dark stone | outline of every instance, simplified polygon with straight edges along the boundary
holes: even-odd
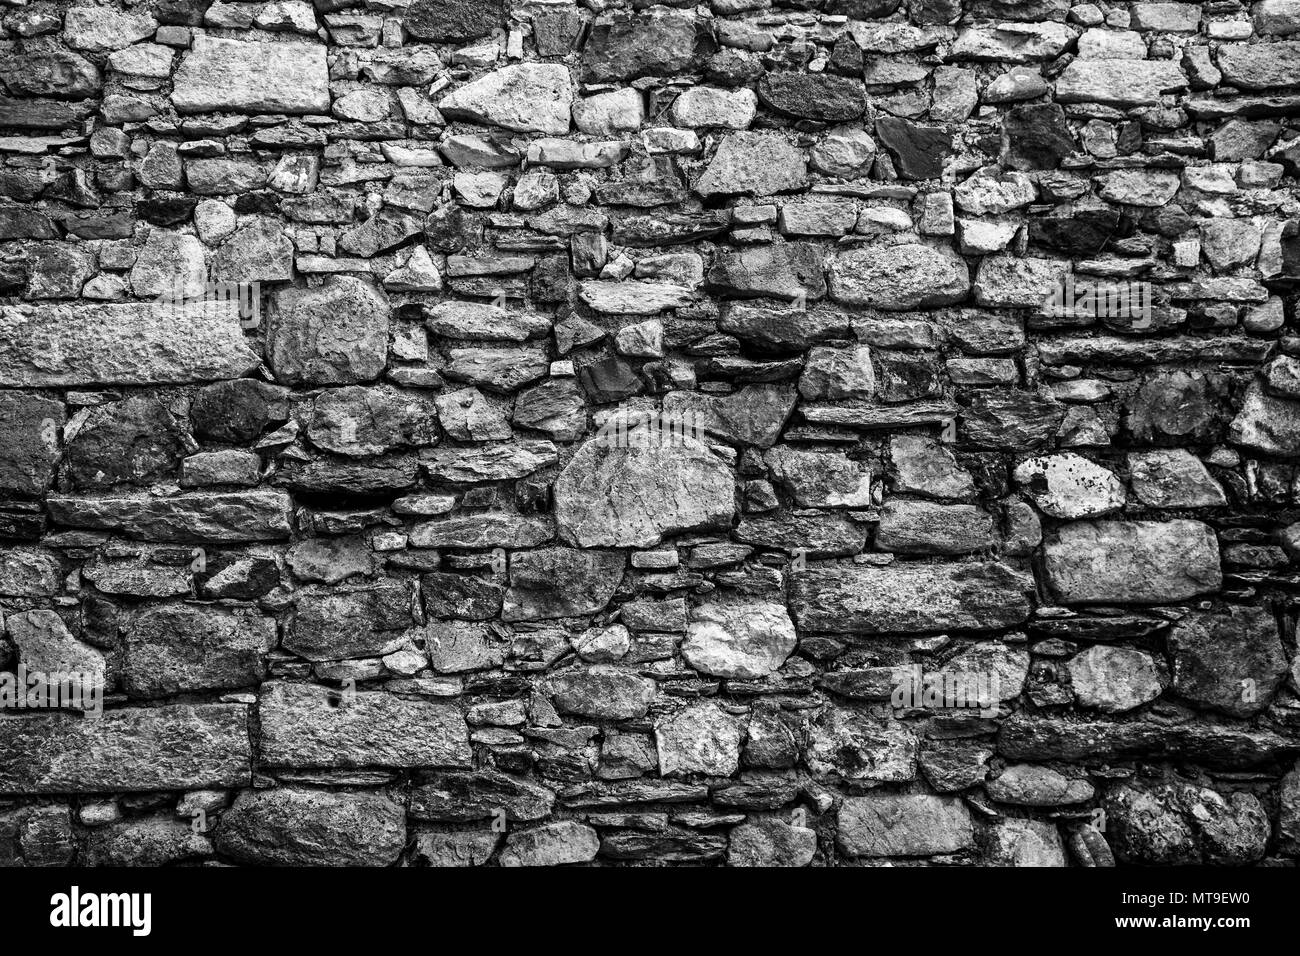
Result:
[[[1051,103],[1030,103],[1016,106],[1005,114],[1002,121],[1008,164],[1013,168],[1024,170],[1049,170],[1057,168],[1063,159],[1075,152],[1075,146],[1061,106]]]
[[[693,12],[656,8],[647,14],[611,14],[601,17],[593,24],[581,57],[582,77],[587,82],[618,81],[650,76],[666,76],[698,69],[717,48],[706,21],[697,20]]]
[[[865,91],[860,80],[826,73],[768,73],[760,81],[757,88],[760,101],[769,108],[790,116],[822,122],[843,122],[861,116],[866,104]],[[926,175],[915,178],[931,178]]]
[[[942,175],[944,159],[952,149],[953,143],[952,135],[937,127],[924,126],[902,119],[887,116],[877,119],[875,126],[877,138],[886,147],[893,158],[899,174],[906,179],[916,180],[937,179]]]
[[[407,8],[402,25],[414,38],[442,43],[471,40],[487,35],[502,25],[504,14],[500,0],[416,0]]]

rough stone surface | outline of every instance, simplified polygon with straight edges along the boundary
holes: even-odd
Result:
[[[1061,0],[414,1],[407,3],[16,0],[4,6],[0,88],[0,865],[773,866],[1294,865],[1300,857],[1295,611],[1300,542],[1300,233],[1300,8],[1296,1],[1071,3]],[[64,709],[36,709],[9,691],[20,672],[74,665]]]

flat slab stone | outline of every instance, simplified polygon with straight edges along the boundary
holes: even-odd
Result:
[[[82,718],[59,713],[0,717],[0,794],[37,794],[156,791],[250,786],[251,752],[248,728],[248,707],[240,704],[204,704],[107,711],[99,718]]]
[[[51,497],[46,502],[54,523],[76,528],[116,531],[134,539],[167,542],[223,542],[283,540],[289,538],[291,502],[288,495],[281,491],[265,489],[239,492],[182,494],[171,498],[138,497]]]
[[[1044,544],[1044,569],[1048,585],[1063,603],[1160,603],[1180,601],[1219,589],[1222,584],[1219,549],[1213,529],[1198,521],[1180,519],[1167,522],[1123,521],[1078,522],[1062,525]]]
[[[247,343],[239,323],[238,306],[234,301],[190,301],[182,303],[61,304],[0,308],[0,387],[80,386],[94,384],[175,384],[239,378],[257,367],[260,359]]]
[[[1188,87],[1187,77],[1175,62],[1168,60],[1135,60],[1075,59],[1062,73],[1056,83],[1056,98],[1060,103],[1088,102],[1119,106],[1153,105],[1158,103],[1162,93],[1179,91]]]
[[[408,767],[467,767],[471,756],[466,721],[457,706],[401,697],[385,692],[356,692],[348,694],[318,685],[275,682],[262,685],[257,708],[262,730],[260,741],[261,759],[272,766],[304,768]]]
[[[810,566],[806,571],[794,573],[791,588],[791,604],[797,625],[806,630],[866,634],[899,632],[920,633],[959,630],[990,630],[1022,624],[1031,611],[1030,596],[1035,586],[1031,577],[996,561],[935,565],[901,563],[885,567],[851,566]]]
[[[324,114],[330,111],[329,80],[325,46],[298,42],[261,43],[198,35],[176,73],[173,83],[172,101],[178,112],[185,114],[225,111],[255,113]]]

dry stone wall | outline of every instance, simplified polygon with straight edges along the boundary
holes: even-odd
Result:
[[[11,864],[870,865],[884,861],[1006,865],[1293,864],[1300,851],[1300,672],[1294,632],[1300,551],[1300,338],[1295,335],[1300,259],[1300,1],[1069,3],[1065,0],[712,0],[711,4],[542,0],[4,1],[0,45],[0,615],[0,861]],[[80,674],[43,699],[27,681]]]

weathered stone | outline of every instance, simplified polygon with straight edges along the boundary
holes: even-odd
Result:
[[[941,565],[900,564],[884,567],[812,566],[794,575],[791,587],[791,604],[797,625],[810,630],[842,633],[941,632],[949,629],[988,630],[1020,624],[1029,616],[1032,581],[1025,575],[995,561]]]
[[[382,372],[387,360],[389,317],[389,306],[385,297],[371,284],[349,276],[329,276],[316,288],[287,288],[277,293],[267,335],[267,353],[278,379],[288,385],[326,385],[349,384],[375,378]]]
[[[696,192],[705,197],[736,195],[764,196],[801,188],[807,184],[806,161],[803,153],[777,132],[730,132],[725,135],[708,165],[694,186]]]
[[[152,607],[139,614],[128,629],[123,646],[122,685],[131,696],[151,698],[189,691],[235,688],[255,685],[266,677],[265,655],[274,648],[277,636],[274,619],[251,614],[226,612],[206,605],[181,604]]]
[[[222,110],[255,113],[328,113],[330,104],[325,48],[320,45],[294,42],[264,43],[201,36],[196,38],[190,52],[183,58],[174,78],[172,102],[180,113],[199,113]]]
[[[938,853],[955,853],[973,845],[973,829],[968,811],[960,799],[923,795],[879,794],[865,797],[846,798],[839,810],[837,843],[841,851],[852,857],[922,856]]]
[[[975,495],[975,485],[969,473],[961,467],[950,450],[934,439],[917,435],[897,435],[890,438],[890,460],[893,471],[893,489],[904,494],[917,494],[940,500],[968,500]]]
[[[623,720],[644,716],[656,694],[655,682],[632,671],[605,665],[595,665],[584,669],[573,669],[555,674],[548,679],[547,686],[558,711],[589,718]]]
[[[13,716],[0,720],[0,794],[89,793],[246,786],[250,783],[251,755],[247,723],[248,707],[234,704],[183,705],[146,709],[112,710],[93,720],[59,714]]]
[[[698,702],[665,719],[658,721],[655,726],[655,737],[660,775],[665,776],[699,774],[728,777],[735,773],[739,765],[742,729],[738,721],[712,702]]]
[[[303,768],[416,767],[468,767],[471,755],[465,719],[454,705],[401,698],[386,692],[349,692],[345,698],[341,692],[315,685],[274,682],[262,685],[257,708],[261,727],[260,755],[271,766]]]
[[[1000,775],[988,781],[986,788],[990,797],[1000,803],[1036,807],[1047,807],[1082,803],[1091,800],[1095,792],[1094,787],[1085,779],[1068,777],[1051,768],[1032,764],[1020,764],[1007,767]]]
[[[53,484],[55,467],[59,457],[59,437],[66,418],[62,402],[16,391],[0,391],[0,440],[7,451],[0,461],[0,492],[29,497],[41,496]]]
[[[1123,483],[1109,470],[1073,453],[1067,452],[1028,459],[1017,466],[1014,472],[1015,481],[1043,512],[1053,517],[1071,520],[1104,515],[1123,508],[1126,498]]]
[[[734,510],[734,481],[729,467],[698,441],[688,437],[674,443],[648,443],[643,447],[617,447],[617,443],[598,438],[583,445],[558,477],[555,488],[555,511],[560,536],[566,541],[580,547],[648,547],[657,544],[664,535],[680,531],[729,527]]]
[[[245,342],[234,304],[215,301],[189,301],[182,303],[142,303],[95,305],[62,304],[39,307],[8,307],[0,309],[0,385],[11,387],[70,386],[93,384],[160,384],[197,382],[239,377],[257,367],[257,357]]]
[[[487,35],[502,24],[504,15],[500,0],[416,0],[406,10],[401,24],[412,37],[441,43],[465,41]]]
[[[765,106],[779,113],[820,122],[840,122],[854,119],[862,115],[866,102],[864,88],[858,80],[826,73],[766,73],[757,85],[758,97]]]
[[[537,867],[584,863],[593,860],[600,848],[600,841],[595,829],[573,821],[563,821],[543,825],[529,830],[520,830],[509,833],[499,859],[500,865],[508,867]]]
[[[783,663],[796,646],[796,635],[785,606],[770,602],[735,603],[714,601],[697,606],[692,611],[686,637],[681,649],[686,662],[700,672],[719,677],[753,679],[771,676]]]
[[[994,542],[994,529],[991,515],[974,505],[938,503],[892,498],[883,507],[876,537],[876,546],[883,550],[906,554],[951,555],[966,554],[991,548]]]
[[[515,777],[493,770],[439,773],[425,779],[411,790],[410,817],[419,820],[470,822],[495,818],[504,809],[507,820],[525,822],[545,819],[551,813],[555,799],[554,791],[529,780]]]
[[[1059,102],[1068,103],[1080,102],[1099,103],[1116,106],[1139,106],[1157,104],[1162,93],[1182,91],[1188,84],[1187,77],[1175,63],[1165,60],[1076,59],[1067,66],[1056,82],[1056,96]]]
[[[570,127],[570,114],[573,92],[567,68],[559,64],[523,63],[503,67],[453,91],[439,101],[438,108],[445,116],[466,119],[515,131],[566,134]]]
[[[736,867],[804,867],[811,863],[817,851],[817,836],[814,830],[800,826],[794,826],[779,820],[763,820],[751,823],[747,822],[731,830],[726,865]]]
[[[615,81],[647,76],[667,76],[697,68],[717,47],[704,21],[697,20],[693,11],[651,8],[648,13],[631,15],[619,13],[607,14],[594,22],[582,53],[582,78],[586,81]]]
[[[1204,464],[1184,449],[1133,452],[1128,455],[1128,463],[1133,491],[1139,500],[1149,506],[1159,508],[1188,508],[1224,506],[1228,502],[1221,487],[1210,475]]]
[[[290,532],[288,495],[271,490],[181,495],[170,498],[133,497],[107,497],[91,498],[51,497],[46,501],[53,522],[75,528],[109,530],[142,540],[177,542],[267,541],[287,538]]]
[[[254,865],[291,866],[385,866],[394,863],[406,844],[405,814],[401,805],[384,794],[356,792],[334,792],[287,787],[272,790],[244,790],[221,817],[214,841],[219,852],[239,862]]]
[[[1105,713],[1118,713],[1130,710],[1154,699],[1163,692],[1165,683],[1154,659],[1146,653],[1131,649],[1096,645],[1070,659],[1066,666],[1076,699],[1081,706],[1098,709]]]
[[[917,180],[937,179],[942,175],[944,162],[953,145],[952,135],[939,127],[925,126],[895,117],[886,116],[877,119],[875,126],[876,138],[891,154],[901,175],[906,179]]]
[[[1077,522],[1065,525],[1047,538],[1044,547],[1044,567],[1048,584],[1063,603],[1115,602],[1156,603],[1180,601],[1217,589],[1222,583],[1218,545],[1213,533],[1204,523],[1179,518],[1168,522],[1124,521]]]
[[[1218,66],[1227,82],[1243,90],[1260,90],[1296,87],[1296,76],[1300,66],[1300,41],[1280,41],[1269,45],[1255,44],[1225,44],[1220,51],[1217,60]]]
[[[1178,622],[1168,636],[1173,660],[1173,687],[1177,694],[1199,705],[1212,708],[1239,718],[1249,717],[1267,708],[1274,698],[1288,672],[1288,659],[1280,641],[1277,625],[1271,613],[1263,609],[1230,605],[1222,613],[1193,612]]]
[[[296,595],[294,616],[285,629],[284,648],[309,660],[329,660],[354,657],[378,656],[396,649],[402,638],[401,632],[415,624],[411,611],[411,592],[402,582],[387,579],[376,585],[353,590],[303,589]]]
[[[872,307],[889,310],[902,310],[951,304],[962,301],[970,290],[970,279],[966,263],[948,250],[915,243],[890,246],[874,245],[856,248],[834,254],[828,265],[830,297],[835,301],[847,305]]]
[[[625,562],[623,555],[615,551],[549,548],[515,555],[510,564],[510,585],[505,594],[502,616],[508,622],[578,616],[596,613],[607,606],[622,578]]]

